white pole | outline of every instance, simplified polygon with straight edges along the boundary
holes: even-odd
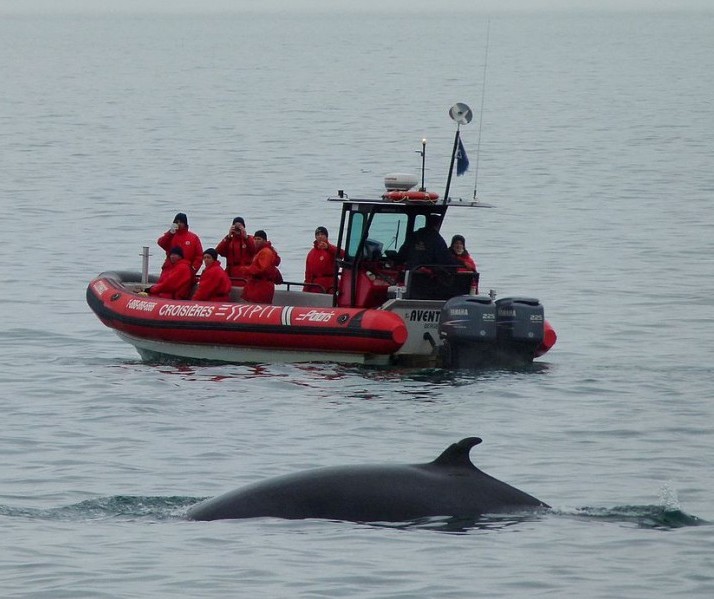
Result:
[[[142,285],[146,286],[148,283],[149,258],[149,246],[143,246],[142,255],[141,253],[142,259],[142,280],[141,278]]]

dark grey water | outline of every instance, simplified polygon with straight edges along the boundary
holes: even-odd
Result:
[[[714,375],[714,115],[711,67],[714,62],[713,15],[588,15],[493,16],[491,21],[478,195],[497,208],[445,222],[445,234],[463,233],[479,264],[485,290],[539,297],[559,335],[558,346],[530,370],[467,373],[367,370],[331,365],[148,365],[95,319],[83,300],[87,282],[103,269],[140,267],[140,246],[152,245],[177,211],[184,211],[206,246],[218,241],[234,215],[244,215],[250,229],[265,228],[281,254],[286,278],[299,278],[316,224],[336,230],[338,219],[323,199],[341,188],[352,194],[376,192],[388,171],[417,171],[421,137],[429,139],[427,184],[442,191],[453,132],[446,110],[458,100],[480,109],[487,21],[481,16],[141,17],[4,18],[0,23],[2,201],[7,265],[0,277],[2,426],[0,483],[0,587],[6,597],[272,596],[449,597],[463,596],[708,597],[713,593]],[[266,477],[321,465],[429,461],[450,443],[470,434],[485,439],[471,456],[482,469],[554,505],[549,515],[490,518],[474,523],[426,522],[411,526],[374,526],[318,521],[186,522],[181,515],[196,500]],[[473,169],[454,182],[453,194],[472,197],[478,122],[463,130]]]

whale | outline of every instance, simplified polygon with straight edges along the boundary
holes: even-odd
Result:
[[[291,519],[322,519],[357,522],[406,522],[430,517],[473,518],[492,513],[516,512],[551,507],[542,501],[479,470],[470,460],[470,450],[483,441],[477,437],[468,437],[450,445],[432,462],[421,464],[402,464],[330,466],[301,471],[260,481],[203,501],[190,507],[186,513],[187,519],[202,521],[264,517]]]

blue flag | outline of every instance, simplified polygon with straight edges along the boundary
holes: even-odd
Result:
[[[456,170],[457,176],[463,175],[468,169],[469,165],[469,161],[460,137],[459,136],[457,152],[456,155],[457,163]]]

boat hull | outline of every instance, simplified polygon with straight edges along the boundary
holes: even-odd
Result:
[[[197,361],[237,363],[292,363],[315,362],[338,362],[344,364],[351,364],[375,366],[385,366],[390,364],[390,355],[385,355],[327,351],[305,350],[298,351],[292,350],[268,349],[253,347],[198,344],[165,342],[133,336],[119,331],[115,331],[119,338],[134,346],[142,359],[149,362]]]
[[[238,300],[240,288],[233,288],[231,302],[217,302],[163,299],[138,293],[145,286],[138,272],[104,272],[87,286],[87,302],[98,318],[124,341],[134,346],[143,359],[153,361],[169,359],[240,363],[291,362],[329,362],[375,366],[394,365],[416,367],[479,368],[493,365],[529,363],[552,347],[556,339],[555,331],[542,317],[542,308],[535,299],[505,298],[495,303],[487,296],[460,296],[445,302],[435,300],[391,299],[378,308],[344,308],[330,305],[331,296],[297,291],[276,291],[275,304],[249,304]]]
[[[403,345],[407,338],[406,326],[399,316],[383,310],[371,309],[355,309],[315,306],[288,306],[226,302],[207,302],[175,300],[140,295],[135,292],[140,279],[138,273],[106,272],[91,281],[87,289],[87,302],[100,320],[123,339],[136,347],[141,355],[160,354],[189,358],[228,361],[307,361],[324,360],[361,363],[385,361]]]

